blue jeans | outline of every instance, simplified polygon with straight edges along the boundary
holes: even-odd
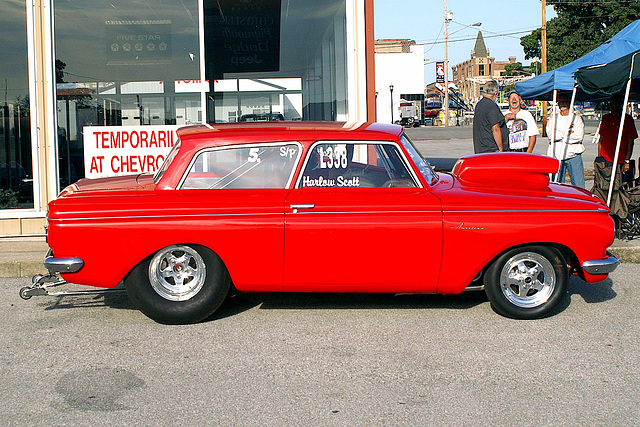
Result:
[[[585,189],[585,185],[584,168],[582,158],[580,153],[574,157],[566,160],[560,161],[560,165],[558,173],[558,183],[564,183],[565,177],[565,173],[568,172],[570,179],[572,185]]]

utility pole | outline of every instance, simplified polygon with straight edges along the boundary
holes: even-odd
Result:
[[[448,128],[449,108],[449,99],[448,90],[449,76],[448,67],[449,69],[448,60],[448,28],[449,14],[447,8],[447,0],[444,0],[444,66],[445,70],[444,95],[444,126]]]
[[[541,39],[541,73],[547,72],[547,35],[546,31],[547,27],[546,20],[546,0],[541,0],[542,4],[542,16]],[[547,102],[543,100],[542,107],[543,124],[542,131],[542,136],[546,136],[546,130],[548,110],[547,109]]]

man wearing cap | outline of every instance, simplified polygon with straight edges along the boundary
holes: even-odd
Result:
[[[506,124],[509,131],[509,151],[532,153],[535,146],[536,140],[539,133],[535,119],[529,111],[521,108],[522,104],[522,100],[518,92],[514,90],[510,92],[508,97],[509,109],[505,114]]]
[[[514,118],[516,116],[504,116],[495,101],[498,95],[499,87],[495,80],[489,80],[483,87],[481,92],[482,97],[476,105],[474,114],[473,127],[473,141],[475,153],[488,153],[508,150],[508,132],[506,126],[505,119]]]

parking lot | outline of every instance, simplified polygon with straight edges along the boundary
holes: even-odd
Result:
[[[126,295],[67,297],[37,297],[22,302],[17,292],[29,279],[0,279],[0,327],[2,331],[0,391],[0,424],[10,426],[39,425],[190,425],[520,425],[637,425],[640,421],[640,342],[640,294],[637,289],[640,265],[624,263],[604,282],[592,286],[572,277],[565,301],[552,317],[534,321],[515,321],[495,315],[483,294],[469,293],[447,297],[435,295],[341,295],[259,294],[238,296],[226,302],[213,318],[197,325],[167,326],[155,323],[133,308]]]
[[[423,126],[423,127],[407,129],[407,133],[424,156],[430,158],[459,158],[466,155],[474,154],[473,150],[472,133],[472,126],[452,126],[447,128],[441,127],[437,127]],[[594,121],[585,121],[585,136],[583,142],[585,147],[585,151],[582,155],[585,169],[593,169],[593,162],[597,154],[597,144],[592,143],[593,138],[598,126],[598,122]],[[547,137],[538,136],[534,152],[536,154],[546,155],[549,142]],[[538,123],[540,129],[542,124]]]

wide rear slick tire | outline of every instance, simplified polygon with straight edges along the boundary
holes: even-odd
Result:
[[[495,311],[503,316],[519,319],[532,319],[541,318],[549,315],[565,296],[568,276],[565,260],[559,251],[553,248],[541,246],[530,246],[511,249],[496,259],[489,267],[484,277],[485,291]]]
[[[216,311],[225,299],[230,287],[230,280],[226,269],[222,261],[214,252],[203,246],[190,244],[192,245],[174,245],[161,249],[134,268],[124,281],[129,298],[140,311],[157,322],[167,324],[183,324],[194,323],[204,320]]]

